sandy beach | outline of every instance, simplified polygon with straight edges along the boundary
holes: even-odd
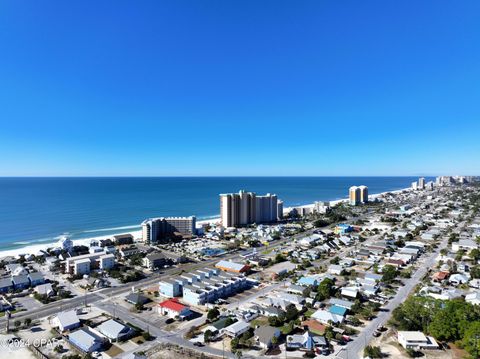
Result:
[[[43,250],[56,247],[58,242],[53,242],[51,243],[45,243],[27,246],[9,250],[0,250],[0,258],[10,256],[16,256],[30,254],[36,254]],[[114,235],[127,233],[132,235],[136,240],[141,239],[141,230],[137,230],[135,231],[123,231],[113,234],[88,238],[73,240],[74,245],[84,245],[88,246],[92,240],[99,240],[111,238]],[[197,226],[208,224],[217,225],[220,221],[220,217],[216,218],[213,218],[197,221]],[[391,193],[396,194],[406,190],[410,190],[410,188],[405,188],[403,189],[395,190],[369,195],[369,199],[375,199],[387,193]],[[307,205],[287,207],[284,208],[284,214],[288,213],[292,208],[299,207],[310,208],[314,207],[314,203],[306,204]],[[347,202],[348,198],[327,201],[331,204],[329,205],[334,206],[341,203]]]

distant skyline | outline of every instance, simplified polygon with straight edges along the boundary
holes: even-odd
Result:
[[[5,0],[0,5],[0,176],[391,176],[480,175],[480,29],[478,22],[480,1],[454,2],[443,0],[389,2],[379,1],[206,1],[93,1],[69,2],[52,0],[45,2]]]

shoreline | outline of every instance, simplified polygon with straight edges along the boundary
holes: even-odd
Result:
[[[43,243],[30,245],[26,245],[25,247],[16,248],[12,249],[0,250],[0,258],[12,256],[16,257],[20,255],[36,254],[43,250],[47,250],[49,248],[53,248],[57,247],[58,240],[57,242]],[[141,230],[137,230],[133,231],[123,231],[100,236],[78,239],[72,239],[74,245],[84,245],[89,246],[89,243],[93,240],[99,240],[111,238],[112,236],[120,234],[129,234],[133,235],[134,239],[137,240],[141,238]],[[369,195],[369,198],[375,199],[387,193],[397,194],[409,189],[410,191],[411,187],[401,189],[388,191]],[[218,224],[220,217],[215,217],[213,218],[205,219],[197,221],[197,225],[210,224]],[[284,207],[284,213],[288,212],[293,208],[312,208],[315,204],[313,203],[303,205]],[[329,201],[324,199],[324,202],[329,202],[331,206],[334,206],[348,201],[348,198],[343,198]]]

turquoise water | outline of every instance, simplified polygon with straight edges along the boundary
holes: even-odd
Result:
[[[0,178],[0,250],[17,248],[33,244],[54,242],[61,233],[70,233],[73,239],[78,239],[123,232],[138,229],[141,221],[148,217],[196,215],[198,219],[218,218],[219,206],[218,193],[238,192],[241,188],[259,193],[275,193],[285,202],[285,206],[308,204],[316,200],[333,200],[347,197],[348,188],[352,185],[367,185],[371,194],[408,187],[417,177],[158,177],[147,177],[143,178]]]

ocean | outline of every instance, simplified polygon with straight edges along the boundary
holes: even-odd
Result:
[[[181,216],[196,215],[199,220],[219,217],[219,194],[239,191],[243,189],[261,194],[274,193],[283,200],[285,207],[312,203],[317,200],[335,200],[347,197],[350,185],[367,185],[371,194],[409,187],[418,177],[136,177],[104,178],[0,178],[0,250],[16,249],[30,245],[55,242],[61,234],[67,233],[75,240],[131,231],[140,229],[140,224],[145,218],[163,216]]]

